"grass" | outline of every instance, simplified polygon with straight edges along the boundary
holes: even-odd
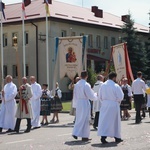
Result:
[[[71,102],[70,101],[68,102],[62,102],[63,108],[62,112],[63,111],[70,111],[71,106]]]

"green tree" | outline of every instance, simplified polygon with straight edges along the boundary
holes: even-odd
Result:
[[[87,82],[90,83],[91,87],[93,87],[96,81],[97,73],[96,75],[95,70],[94,72],[92,68],[88,68],[87,70],[88,72],[88,77]]]
[[[123,41],[128,43],[127,44],[127,45],[129,57],[131,65],[132,70],[134,75],[140,70],[141,71],[144,73],[146,73],[147,69],[148,69],[146,63],[147,63],[147,59],[146,52],[145,48],[142,42],[142,38],[139,36],[138,35],[138,34],[135,28],[134,27],[134,21],[135,20],[131,19],[131,14],[129,14],[123,26],[122,30],[123,36],[124,34]]]

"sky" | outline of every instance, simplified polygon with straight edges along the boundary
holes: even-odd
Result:
[[[149,22],[150,22],[148,13],[150,12],[150,0],[56,0],[59,1],[71,4],[80,6],[82,7],[91,8],[91,6],[97,6],[105,12],[108,12],[118,16],[126,15],[130,10],[131,16],[132,14],[132,19],[137,23],[139,23],[143,25],[148,26]],[[9,4],[18,2],[22,2],[22,0],[4,0],[2,1],[6,4]]]

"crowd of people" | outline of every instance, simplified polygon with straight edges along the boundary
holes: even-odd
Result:
[[[117,74],[112,72],[108,75],[108,79],[104,82],[104,78],[101,74],[97,76],[97,80],[92,89],[90,84],[86,82],[88,75],[86,71],[81,73],[81,79],[74,85],[72,106],[76,111],[75,119],[75,123],[72,134],[73,138],[78,139],[78,137],[82,137],[82,141],[87,141],[92,140],[89,138],[90,132],[90,121],[91,117],[90,112],[92,106],[95,113],[95,116],[93,126],[94,129],[98,130],[98,136],[101,136],[101,140],[102,144],[108,143],[106,139],[108,137],[114,138],[116,143],[119,143],[123,141],[121,137],[121,120],[128,120],[131,116],[128,110],[132,110],[132,99],[134,99],[134,104],[136,113],[135,122],[137,124],[141,123],[142,117],[145,117],[145,111],[146,103],[145,99],[147,96],[147,104],[148,110],[150,110],[149,106],[150,102],[150,93],[147,92],[149,88],[142,77],[142,72],[139,71],[137,74],[137,78],[133,81],[131,86],[127,83],[130,81],[124,76],[118,84],[116,80],[117,78]],[[91,106],[90,101],[93,101],[93,105]],[[142,115],[140,114],[142,110]]]
[[[131,101],[134,99],[134,103],[136,114],[135,119],[135,123],[137,124],[141,123],[142,117],[145,117],[145,112],[146,102],[149,112],[150,117],[150,89],[142,77],[142,72],[139,71],[137,74],[137,78],[133,81],[131,86],[127,83],[129,82],[127,78],[123,77],[119,83],[116,82],[117,78],[117,74],[113,72],[109,73],[107,81],[102,75],[97,75],[97,80],[93,87],[87,82],[88,75],[87,71],[82,71],[80,77],[77,77],[70,83],[68,88],[73,91],[73,97],[70,114],[75,116],[74,121],[74,125],[72,134],[73,138],[78,139],[78,137],[82,138],[82,141],[87,141],[91,140],[90,138],[91,112],[91,107],[95,115],[93,124],[93,128],[98,131],[98,136],[100,136],[102,144],[108,143],[106,139],[110,137],[114,138],[116,143],[119,143],[123,141],[121,137],[121,120],[128,120],[131,116],[128,110],[132,109]],[[56,87],[54,97],[51,92],[48,88],[48,84],[43,84],[41,89],[41,85],[36,82],[36,78],[33,76],[30,77],[30,85],[26,77],[22,77],[22,85],[20,86],[18,92],[16,86],[13,82],[12,76],[8,75],[6,77],[6,83],[1,93],[2,103],[1,102],[0,121],[0,133],[3,129],[7,129],[6,133],[7,132],[15,132],[19,133],[20,125],[22,119],[27,119],[27,129],[23,132],[27,133],[30,132],[31,128],[36,129],[41,127],[41,125],[47,125],[49,124],[47,116],[52,112],[53,114],[52,120],[50,120],[50,123],[59,123],[59,118],[58,114],[62,109],[62,105],[61,101],[62,93],[59,87],[59,83],[56,83]],[[20,96],[19,97],[19,102],[16,111],[16,95]],[[40,115],[42,115],[42,120],[40,123]],[[147,96],[147,101],[145,100]]]
[[[15,132],[19,133],[20,125],[22,119],[26,119],[27,121],[27,127],[25,131],[23,132],[27,133],[30,132],[31,128],[36,129],[40,128],[42,124],[43,125],[47,125],[48,123],[47,116],[50,115],[50,109],[54,110],[52,112],[54,113],[53,118],[50,122],[53,123],[59,123],[58,112],[62,110],[61,96],[62,96],[58,83],[56,83],[56,88],[54,96],[53,96],[51,91],[48,90],[48,85],[44,83],[41,89],[41,85],[36,82],[36,80],[35,76],[31,76],[30,79],[30,85],[28,82],[27,78],[25,77],[22,78],[22,84],[17,91],[17,86],[13,83],[13,79],[11,75],[7,75],[6,78],[6,83],[1,93],[1,98],[2,100],[0,112],[0,131],[1,133],[3,129],[8,130],[5,132]],[[19,100],[17,107],[16,106],[16,99],[20,99]],[[40,115],[44,116],[43,117],[41,123],[40,120]],[[55,118],[56,116],[56,120],[55,122]]]

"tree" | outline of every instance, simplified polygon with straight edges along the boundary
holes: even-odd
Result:
[[[146,51],[143,43],[141,42],[142,40],[140,36],[138,36],[136,29],[134,27],[134,21],[135,20],[131,19],[131,15],[129,12],[129,16],[128,14],[122,29],[122,33],[124,34],[123,40],[128,43],[127,44],[128,52],[131,65],[132,70],[134,75],[136,75],[137,71],[139,71],[139,70],[143,72],[143,73],[147,73],[146,72],[148,68],[146,62],[147,64],[147,60]]]

